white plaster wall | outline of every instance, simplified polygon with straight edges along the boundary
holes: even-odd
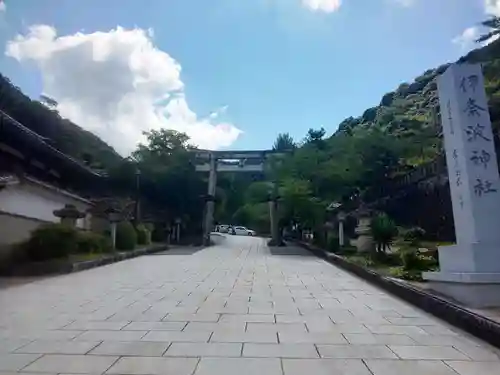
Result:
[[[12,214],[49,222],[59,222],[59,218],[54,216],[53,211],[63,208],[67,204],[72,204],[76,206],[79,211],[86,212],[90,205],[82,201],[52,190],[30,183],[23,183],[23,184],[8,186],[0,191],[0,211]],[[84,218],[77,221],[77,227],[84,229],[90,229],[90,223],[88,219]]]

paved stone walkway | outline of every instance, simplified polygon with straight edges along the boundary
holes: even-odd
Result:
[[[189,375],[429,375],[491,375],[500,373],[500,360],[494,350],[401,301],[338,269],[300,250],[281,250],[273,255],[260,238],[229,237],[222,245],[189,254],[151,255],[71,275],[48,279],[21,286],[0,290],[0,374],[21,373],[72,374]]]

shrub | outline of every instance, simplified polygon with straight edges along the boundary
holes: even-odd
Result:
[[[153,242],[163,242],[165,241],[167,237],[166,235],[166,231],[160,227],[159,226],[155,226],[155,227],[151,233],[151,238]]]
[[[401,250],[401,258],[404,270],[409,271],[411,270],[416,271],[425,271],[437,268],[438,263],[434,257],[430,256],[423,256],[417,249],[413,248],[406,248]]]
[[[110,238],[96,233],[90,232],[82,232],[78,233],[77,244],[77,248],[78,252],[83,253],[103,253],[112,251],[112,243]]]
[[[348,245],[344,245],[339,248],[338,254],[341,255],[350,256],[348,255],[353,255],[357,254],[357,248],[354,246]]]
[[[144,225],[140,224],[136,227],[137,237],[137,244],[146,245],[150,244],[151,242],[151,234],[149,230]]]
[[[371,226],[371,230],[374,241],[376,245],[377,252],[384,252],[392,243],[394,239],[397,235],[398,231],[397,227],[392,219],[391,219],[385,214],[380,214],[372,219]]]
[[[404,232],[403,233],[403,238],[405,241],[409,243],[413,246],[419,246],[420,243],[423,239],[425,235],[425,230],[419,227],[413,227],[402,231]]]
[[[122,222],[118,223],[116,230],[116,248],[120,250],[133,250],[137,243],[137,234],[134,227],[130,222],[126,221],[127,222]]]
[[[376,263],[387,266],[398,266],[402,265],[402,261],[401,256],[399,253],[388,253],[378,252],[373,255],[373,259]]]
[[[313,234],[312,243],[317,246],[323,248],[327,247],[327,242],[325,234],[322,232],[314,231]]]
[[[410,270],[417,270],[421,268],[421,260],[417,249],[411,248],[406,248],[401,250],[401,259],[403,267],[403,269],[407,271]]]
[[[330,236],[327,241],[327,251],[334,253],[338,253],[340,249],[339,238],[335,236]]]
[[[25,242],[21,246],[29,259],[33,261],[42,261],[67,257],[68,255],[77,251],[77,244],[78,234],[77,229],[61,224],[47,224],[41,226],[32,232],[31,237]]]

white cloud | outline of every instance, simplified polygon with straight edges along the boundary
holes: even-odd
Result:
[[[232,124],[219,120],[220,109],[217,115],[200,118],[189,108],[184,92],[184,85],[180,77],[181,67],[171,56],[155,47],[152,41],[152,30],[135,29],[127,30],[119,27],[108,32],[80,33],[59,37],[53,27],[45,25],[31,26],[28,35],[19,35],[7,43],[6,54],[20,61],[35,61],[43,77],[44,93],[58,102],[57,108],[61,115],[70,119],[84,128],[97,134],[123,154],[127,154],[134,149],[137,143],[143,140],[142,131],[163,128],[173,129],[187,133],[193,143],[204,149],[215,149],[231,145],[242,132]]]
[[[500,16],[500,0],[484,0],[484,4],[485,10],[486,13],[491,15]]]
[[[460,35],[452,39],[452,43],[459,46],[463,52],[467,51],[476,47],[476,41],[480,36],[480,32],[478,27],[469,27],[464,30]]]
[[[319,11],[327,13],[331,13],[336,11],[340,8],[341,4],[341,0],[302,0],[303,5],[308,8],[312,11]]]
[[[479,27],[473,26],[475,27],[470,27],[465,29],[460,35],[452,39],[452,43],[456,44],[456,45],[460,46],[462,54],[463,53],[473,49],[485,46],[491,43],[500,37],[497,35],[486,41],[478,43],[476,42],[479,37],[483,34]]]
[[[6,5],[4,1],[0,0],[0,13],[2,12],[6,12]]]

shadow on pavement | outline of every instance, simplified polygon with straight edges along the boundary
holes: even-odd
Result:
[[[296,256],[313,257],[314,255],[310,252],[300,247],[292,246],[287,246],[283,247],[269,247],[269,252],[270,250],[271,255],[284,256]]]
[[[156,253],[154,254],[150,254],[151,256],[166,255],[192,255],[205,248],[201,246],[179,246],[177,247],[173,247],[165,251]]]

